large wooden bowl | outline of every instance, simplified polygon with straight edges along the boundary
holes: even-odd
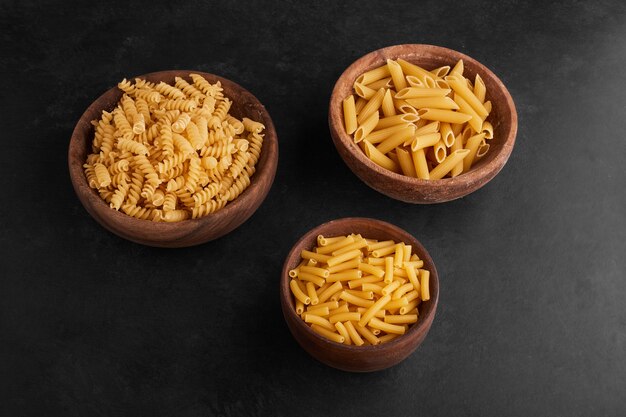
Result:
[[[395,365],[408,357],[425,339],[434,319],[439,296],[439,279],[433,260],[419,241],[409,233],[389,223],[369,218],[343,218],[323,224],[306,233],[292,248],[284,263],[280,283],[280,297],[283,314],[289,329],[298,343],[312,356],[323,363],[342,370],[356,372],[369,372],[385,369]],[[289,287],[290,278],[288,272],[299,264],[302,249],[309,250],[316,245],[316,239],[319,234],[326,236],[346,235],[352,233],[359,233],[366,238],[401,241],[411,245],[413,250],[424,262],[424,268],[430,270],[430,300],[419,304],[419,321],[410,327],[407,333],[389,342],[375,346],[364,346],[344,345],[329,340],[315,333],[295,312],[294,300]]]
[[[518,121],[514,103],[504,84],[486,67],[474,59],[459,52],[438,46],[418,44],[405,44],[380,49],[363,56],[347,68],[337,81],[331,96],[329,110],[329,126],[334,143],[340,155],[352,171],[370,187],[392,198],[411,203],[424,204],[445,202],[462,197],[480,188],[496,176],[506,163],[513,149],[517,132]],[[385,169],[370,161],[345,131],[343,116],[342,100],[353,92],[353,85],[357,77],[367,71],[385,64],[387,59],[401,58],[429,70],[446,65],[453,66],[459,59],[463,59],[465,70],[464,75],[473,80],[476,73],[480,74],[487,88],[487,99],[492,101],[493,110],[488,119],[494,126],[494,139],[490,140],[491,147],[486,156],[482,158],[467,172],[456,177],[437,180],[424,180],[401,175]]]
[[[137,219],[110,208],[94,189],[89,187],[82,167],[91,148],[91,144],[94,136],[94,128],[90,122],[100,118],[102,110],[112,111],[123,94],[116,86],[106,92],[90,105],[78,122],[71,137],[68,154],[69,171],[72,183],[78,197],[86,209],[98,223],[107,229],[123,238],[146,245],[161,247],[183,247],[196,245],[219,238],[241,225],[257,210],[269,191],[273,182],[277,166],[278,154],[278,142],[275,128],[268,112],[255,96],[236,83],[212,74],[195,71],[172,70],[150,73],[139,77],[154,82],[162,81],[173,84],[175,77],[180,76],[188,80],[190,72],[200,74],[212,83],[220,81],[224,90],[224,94],[233,101],[230,113],[236,117],[248,117],[264,124],[266,128],[261,154],[249,187],[237,198],[215,213],[200,218],[174,223],[163,223]]]

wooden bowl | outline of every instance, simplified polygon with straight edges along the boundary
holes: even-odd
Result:
[[[334,143],[340,155],[352,171],[370,187],[392,198],[410,203],[423,204],[444,202],[460,198],[480,188],[496,176],[508,160],[515,142],[518,122],[514,103],[508,91],[501,81],[486,67],[474,59],[459,52],[438,46],[418,44],[405,44],[380,49],[363,56],[347,68],[337,81],[331,96],[329,110],[329,126]],[[490,140],[491,147],[488,153],[475,164],[469,171],[454,178],[446,178],[438,180],[424,180],[401,175],[385,169],[370,161],[345,131],[343,116],[342,100],[353,92],[353,85],[357,77],[367,71],[385,64],[387,59],[401,58],[430,70],[440,66],[448,65],[452,66],[460,59],[464,60],[465,75],[473,79],[476,73],[480,74],[487,88],[487,99],[492,101],[493,109],[488,119],[494,126],[494,139]]]
[[[264,124],[266,128],[262,150],[255,174],[251,178],[251,184],[240,196],[215,213],[196,219],[192,219],[174,223],[163,223],[137,219],[110,208],[94,189],[89,187],[82,166],[91,150],[91,145],[94,135],[94,128],[90,122],[100,118],[102,110],[111,111],[117,104],[123,93],[117,87],[111,88],[90,105],[78,122],[71,137],[68,154],[69,171],[72,183],[78,197],[88,212],[105,228],[123,238],[146,245],[161,247],[183,247],[197,245],[223,236],[242,224],[257,210],[269,191],[273,182],[277,166],[278,154],[278,144],[276,132],[271,118],[264,106],[252,94],[236,83],[212,74],[195,71],[172,70],[150,73],[139,77],[152,82],[163,81],[172,84],[177,76],[187,78],[190,73],[200,74],[212,83],[220,81],[224,90],[224,94],[233,101],[230,113],[239,118],[246,116]]]
[[[280,283],[280,297],[283,314],[289,329],[301,347],[318,360],[332,367],[351,372],[369,372],[385,369],[397,364],[409,356],[425,339],[434,319],[439,296],[439,281],[437,271],[430,255],[418,240],[407,232],[391,224],[378,220],[367,218],[343,218],[323,224],[306,233],[292,248],[284,263]],[[419,321],[410,327],[407,333],[389,342],[375,346],[364,346],[344,345],[329,340],[315,333],[295,312],[294,300],[289,287],[290,278],[288,272],[299,264],[302,249],[309,250],[316,245],[317,236],[321,234],[325,236],[346,235],[351,233],[359,233],[368,238],[383,240],[391,239],[412,245],[413,250],[424,262],[424,267],[430,271],[430,300],[419,304]]]

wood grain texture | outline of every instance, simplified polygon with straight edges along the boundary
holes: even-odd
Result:
[[[116,86],[107,91],[95,101],[80,118],[71,136],[68,153],[68,161],[71,180],[76,193],[85,208],[97,222],[110,231],[125,239],[150,246],[165,247],[183,247],[197,245],[220,237],[235,229],[248,219],[257,209],[265,198],[270,189],[274,179],[278,160],[278,142],[275,128],[268,112],[255,96],[234,82],[212,74],[196,71],[172,70],[145,74],[138,77],[154,82],[164,81],[173,85],[176,76],[187,78],[190,73],[200,74],[212,83],[220,81],[225,93],[233,102],[230,112],[233,116],[240,118],[245,116],[263,123],[266,128],[262,151],[249,187],[237,198],[215,213],[200,218],[174,223],[162,223],[136,219],[113,209],[102,199],[95,190],[89,187],[82,166],[91,150],[91,145],[94,135],[94,128],[90,122],[100,118],[102,110],[112,111],[123,94]]]
[[[333,141],[341,157],[352,171],[363,181],[372,188],[392,198],[406,202],[419,204],[440,203],[460,198],[480,188],[496,176],[506,163],[514,147],[518,124],[516,108],[508,91],[502,82],[486,67],[471,57],[450,49],[431,45],[415,44],[406,44],[388,47],[374,51],[360,58],[347,68],[337,81],[331,96],[329,108],[329,125]],[[491,147],[487,155],[479,160],[469,171],[454,178],[447,178],[439,180],[424,180],[400,175],[385,169],[370,161],[345,131],[343,117],[342,100],[353,92],[353,85],[357,77],[363,73],[382,65],[389,59],[401,58],[430,70],[445,65],[453,66],[459,59],[463,59],[465,68],[464,75],[472,80],[477,72],[483,79],[487,89],[487,99],[492,101],[493,109],[488,119],[494,126],[494,139],[489,141]]]
[[[292,248],[283,265],[280,284],[280,295],[282,311],[288,327],[295,339],[311,356],[328,365],[342,370],[354,372],[368,372],[382,370],[395,365],[408,357],[424,340],[433,322],[439,298],[439,278],[432,258],[418,240],[407,232],[389,223],[369,218],[342,218],[321,225],[306,233]],[[316,239],[319,234],[326,236],[344,235],[356,232],[367,238],[383,240],[392,239],[412,245],[413,250],[424,262],[424,268],[430,270],[430,300],[419,304],[419,322],[411,327],[407,333],[387,343],[376,346],[363,346],[345,345],[332,342],[314,332],[295,312],[293,297],[289,287],[290,278],[287,272],[297,266],[300,260],[300,254],[303,249],[309,250],[316,245]]]

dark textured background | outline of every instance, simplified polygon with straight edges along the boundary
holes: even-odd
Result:
[[[626,6],[622,1],[537,3],[512,1],[428,2],[192,2],[158,5],[147,2],[3,1],[0,5],[0,112],[2,156],[0,167],[0,416],[38,416],[383,415],[451,415],[578,416],[626,414],[626,141]],[[73,193],[66,166],[67,145],[74,124],[91,101],[124,77],[176,67],[217,73],[245,86],[267,106],[277,127],[281,152],[276,181],[266,201],[247,223],[223,239],[193,248],[166,251],[133,244],[107,232],[88,216]],[[334,150],[327,127],[327,103],[336,78],[353,60],[374,49],[399,43],[430,43],[458,50],[481,61],[505,81],[516,103],[520,120],[516,147],[503,172],[484,188],[462,200],[435,206],[414,206],[394,201],[368,188],[349,171]],[[406,362],[386,371],[369,374],[347,374],[317,363],[297,345],[284,324],[278,301],[279,270],[290,247],[304,232],[324,221],[345,216],[371,216],[394,223],[416,235],[431,252],[442,277],[438,315],[426,342]]]

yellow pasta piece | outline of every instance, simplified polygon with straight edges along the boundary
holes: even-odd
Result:
[[[310,304],[310,297],[307,296],[302,290],[299,286],[296,280],[292,279],[290,282],[290,287],[294,297],[306,305]]]
[[[315,324],[324,328],[328,330],[333,331],[335,330],[335,327],[326,319],[320,316],[306,312],[305,314],[304,312],[304,319],[306,323]]]
[[[361,123],[359,123],[359,127],[356,129],[354,137],[355,143],[358,143],[367,137],[374,129],[378,123],[379,119],[379,113],[376,111],[372,113],[371,112],[370,116]]]
[[[347,236],[338,241],[325,246],[316,248],[316,252],[320,254],[332,254],[332,252],[345,247],[355,242],[354,236]],[[328,261],[328,257],[327,259],[321,261],[326,263]]]
[[[465,145],[465,149],[469,151],[467,155],[463,160],[463,170],[468,171],[471,167],[476,157],[478,149],[482,142],[485,136],[483,132],[481,134],[470,137]]]
[[[316,292],[315,287],[315,285],[311,282],[307,282],[306,285],[307,295],[309,296],[311,305],[316,305],[319,303],[319,299]]]
[[[370,320],[369,325],[370,327],[393,334],[404,334],[406,330],[404,326],[401,326],[393,324],[387,323],[378,319],[374,317]]]
[[[385,65],[366,72],[357,77],[356,83],[367,85],[384,78],[390,76],[389,67]]]
[[[352,134],[357,128],[357,123],[356,110],[354,97],[355,96],[351,95],[343,101],[344,119],[347,134]]]
[[[301,271],[316,275],[323,278],[327,278],[331,274],[330,273],[328,269],[317,267],[304,265],[299,267]]]
[[[396,90],[399,91],[406,87],[407,85],[401,66],[395,61],[387,58],[387,66],[392,79]]]
[[[462,161],[468,155],[470,151],[466,149],[458,150],[451,153],[442,163],[438,165],[429,173],[430,179],[439,179],[443,178],[446,174],[452,170],[456,164]]]
[[[351,269],[353,270],[348,270],[328,275],[330,276],[325,280],[328,282],[347,281],[362,278],[362,271],[355,269]]]
[[[416,323],[418,319],[418,315],[405,314],[407,315],[387,315],[383,318],[385,323],[396,324],[407,324]]]
[[[344,337],[339,334],[334,332],[327,329],[326,328],[316,324],[312,324],[311,328],[317,333],[337,343],[344,343],[345,339]],[[335,329],[334,325],[333,327],[333,331]]]
[[[373,345],[377,345],[380,344],[380,340],[366,327],[361,326],[357,323],[354,327],[358,333],[366,339],[369,343]]]
[[[430,299],[429,283],[430,272],[427,270],[421,269],[419,279],[420,277],[421,296],[422,301],[426,301]]]
[[[479,116],[484,117],[488,116],[488,113],[483,104],[474,94],[468,87],[464,81],[462,76],[452,75],[444,77],[445,79],[453,90],[467,102],[476,112]]]
[[[395,96],[396,99],[408,100],[409,99],[419,99],[429,97],[445,97],[450,93],[451,89],[429,88],[422,88],[408,87],[404,89],[397,92]],[[426,107],[425,105],[420,107]]]
[[[357,121],[360,125],[364,124],[365,120],[375,113],[378,114],[377,112],[381,105],[386,90],[381,88],[370,98],[368,102],[357,116]],[[377,119],[374,127],[378,121]]]
[[[344,339],[343,343],[347,345],[351,345],[351,339],[347,330],[343,323],[339,322],[334,323],[334,324],[337,331]]]
[[[333,324],[337,322],[352,321],[359,321],[361,318],[361,314],[357,312],[345,312],[347,313],[342,313],[331,315],[329,318],[330,323]]]
[[[307,314],[317,315],[322,317],[329,316],[330,312],[330,309],[326,306],[318,308],[315,306],[311,307],[308,307],[306,313]]]
[[[353,343],[357,346],[361,346],[365,343],[364,342],[352,323],[348,321],[348,322],[343,323],[349,335],[352,342]]]
[[[432,96],[434,97],[412,98],[406,98],[405,101],[417,109],[424,108],[446,109],[449,110],[459,110],[459,105],[455,101],[448,97],[442,96]]]
[[[303,249],[301,263],[291,270],[290,288],[294,298],[294,308],[304,322],[319,334],[334,342],[343,338],[344,343],[359,346],[366,344],[376,344],[388,341],[408,330],[409,326],[418,321],[417,305],[421,302],[423,288],[419,279],[424,263],[417,255],[412,253],[412,246],[401,242],[373,240],[356,233],[345,236],[326,237],[317,235],[317,246],[309,251]],[[384,257],[374,258],[374,252],[384,253]],[[393,317],[385,322],[387,316]]]
[[[243,133],[244,123],[228,113],[232,102],[223,95],[219,82],[213,85],[198,74],[189,74],[194,81],[193,85],[178,76],[174,87],[163,82],[157,84],[138,79],[133,82],[125,79],[117,85],[125,93],[112,113],[104,112],[96,125],[92,149],[93,153],[87,156],[85,171],[91,186],[98,188],[95,162],[102,163],[112,176],[111,183],[98,189],[99,194],[114,208],[139,219],[157,221],[181,221],[210,214],[222,208],[239,195],[248,186],[261,152],[263,124],[247,119],[255,128],[254,138],[236,136]],[[220,157],[225,156],[222,151],[235,152],[235,156],[227,155],[218,162],[207,147],[214,144],[218,147],[211,150]],[[216,144],[217,139],[228,139],[228,143]],[[224,183],[228,185],[217,195]],[[92,159],[97,156],[101,158],[97,162]]]
[[[328,299],[336,293],[342,291],[342,286],[341,282],[336,282],[334,283],[320,294],[318,296],[319,302],[322,303],[326,302]]]
[[[382,167],[386,169],[394,172],[398,172],[398,167],[396,163],[377,149],[368,141],[364,139],[365,150],[366,156],[373,162]]]
[[[403,144],[406,140],[414,135],[416,129],[414,125],[409,124],[389,137],[379,144],[376,148],[381,154],[385,154],[397,147]]]

